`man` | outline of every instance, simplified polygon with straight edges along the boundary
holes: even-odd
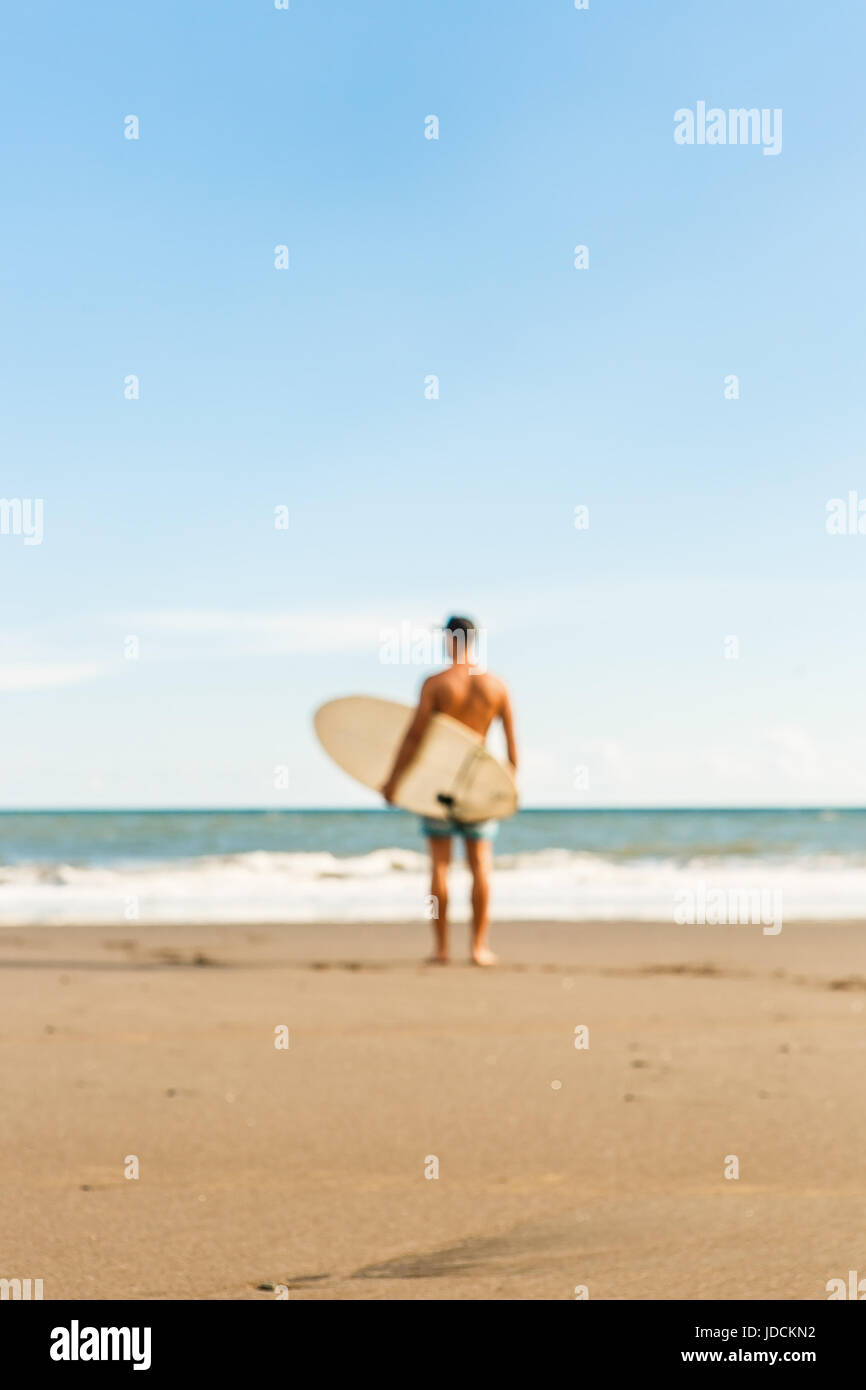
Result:
[[[475,649],[476,626],[470,619],[452,616],[445,628],[451,667],[425,680],[416,712],[381,794],[392,803],[398,784],[415,756],[433,713],[443,712],[485,737],[495,718],[502,719],[510,765],[516,772],[517,756],[510,699],[504,683],[492,674],[476,670]],[[434,919],[435,951],[430,963],[445,964],[449,961],[448,921],[448,874],[453,833],[459,833],[464,841],[467,862],[472,875],[473,936],[470,960],[481,967],[496,963],[487,943],[489,924],[489,877],[492,864],[492,841],[499,827],[496,821],[462,824],[425,818],[421,823],[428,840],[432,864],[431,893],[438,913]]]

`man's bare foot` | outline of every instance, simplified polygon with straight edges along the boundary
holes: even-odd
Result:
[[[436,954],[427,958],[424,963],[428,965],[447,965],[450,961],[449,955]]]
[[[471,960],[473,964],[481,966],[490,966],[497,963],[497,958],[488,948],[484,947],[473,950]]]

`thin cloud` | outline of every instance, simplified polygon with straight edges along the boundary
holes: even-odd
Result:
[[[392,613],[387,616],[368,614],[300,614],[190,610],[144,612],[127,616],[124,621],[128,632],[165,638],[206,639],[221,638],[266,652],[293,654],[336,653],[365,650],[376,651],[386,635],[406,621],[421,632],[431,630],[433,625],[430,621],[419,622],[406,615]]]
[[[0,665],[0,691],[19,692],[78,684],[100,678],[109,671],[104,664],[90,663],[54,663],[8,662]]]

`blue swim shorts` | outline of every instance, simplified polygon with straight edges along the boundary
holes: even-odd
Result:
[[[468,841],[491,840],[498,834],[499,822],[494,820],[467,823],[423,817],[420,823],[422,832],[426,837],[436,839],[449,838],[456,834]]]

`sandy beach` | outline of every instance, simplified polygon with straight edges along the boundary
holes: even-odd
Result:
[[[497,926],[493,938],[502,962],[495,970],[420,965],[428,940],[423,926],[25,928],[0,935],[0,1034],[4,1063],[2,1223],[5,1277],[43,1278],[45,1299],[273,1299],[284,1284],[292,1300],[569,1299],[584,1285],[591,1299],[825,1299],[827,1280],[864,1267],[862,1204],[866,1109],[860,1084],[866,999],[866,924],[790,925],[774,938],[754,927],[532,923]],[[589,1029],[589,1048],[573,1046],[580,1025]],[[279,1027],[289,1028],[289,1049],[274,1047]],[[731,1155],[739,1159],[739,1179],[724,1177]],[[125,1178],[129,1156],[138,1158],[140,1177]]]

